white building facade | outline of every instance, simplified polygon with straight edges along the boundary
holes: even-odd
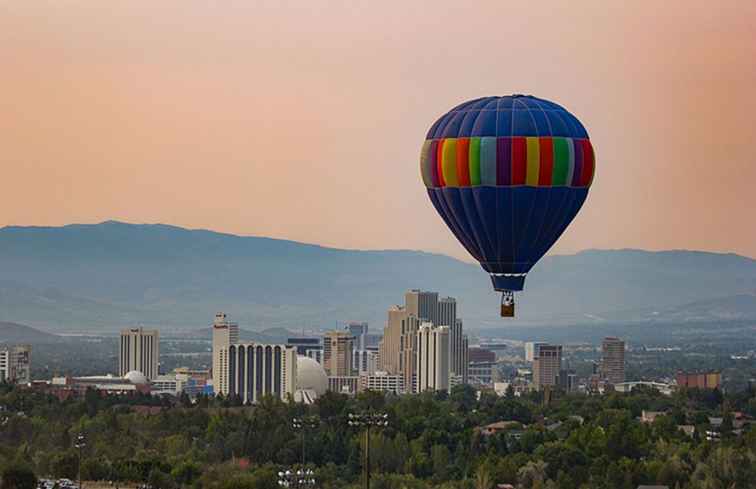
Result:
[[[239,331],[238,324],[230,321],[225,313],[219,312],[215,316],[212,328],[212,343],[213,357],[212,370],[213,388],[215,393],[227,395],[229,387],[228,382],[228,371],[229,367],[228,350],[229,346],[239,343]]]
[[[417,333],[417,361],[416,365],[417,379],[416,392],[422,392],[428,390],[436,391],[449,389],[450,365],[449,359],[450,353],[449,340],[450,328],[446,326],[435,327],[430,323],[423,323]]]
[[[297,385],[297,353],[296,348],[281,344],[260,344],[252,342],[232,344],[224,349],[228,360],[228,368],[227,372],[228,384],[228,390],[222,393],[231,397],[240,396],[242,403],[256,403],[264,396],[270,395],[286,401],[289,395],[293,396]]]
[[[158,376],[159,360],[159,332],[156,330],[147,330],[141,327],[121,330],[120,337],[119,364],[119,375],[123,376],[132,371],[137,371],[143,373],[149,380]]]

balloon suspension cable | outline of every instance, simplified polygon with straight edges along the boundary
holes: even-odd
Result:
[[[513,291],[506,290],[502,292],[501,307],[501,317],[514,317],[515,308],[514,293]]]

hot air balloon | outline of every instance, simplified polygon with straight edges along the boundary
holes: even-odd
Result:
[[[422,146],[420,162],[422,179],[433,205],[456,238],[491,277],[493,289],[502,292],[501,317],[514,317],[514,291],[522,291],[527,273],[558,239],[579,211],[586,198],[594,176],[595,162],[594,151],[584,126],[567,110],[552,102],[527,95],[482,97],[459,105],[438,119],[431,127]]]

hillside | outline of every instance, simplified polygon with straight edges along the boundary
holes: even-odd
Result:
[[[58,336],[23,325],[9,322],[0,322],[0,345],[7,344],[34,343],[34,344],[55,342],[60,339]]]
[[[490,280],[480,268],[442,255],[407,250],[379,251],[342,250],[282,240],[234,235],[162,225],[138,225],[111,221],[93,225],[72,225],[61,227],[8,227],[0,229],[0,320],[18,322],[50,330],[115,329],[131,324],[160,325],[169,329],[191,330],[208,325],[217,309],[227,311],[244,328],[257,331],[281,326],[293,330],[334,324],[336,320],[363,319],[380,328],[388,306],[402,301],[403,290],[413,287],[429,289],[457,297],[468,328],[536,323],[553,324],[572,322],[646,320],[650,310],[662,313],[684,305],[706,301],[721,298],[752,295],[756,288],[756,260],[736,255],[688,251],[590,250],[575,255],[546,257],[529,275],[525,293],[518,298],[518,321],[502,322],[497,316],[499,298],[490,288]],[[737,317],[756,317],[753,310],[736,303],[717,305],[723,318],[735,307]]]

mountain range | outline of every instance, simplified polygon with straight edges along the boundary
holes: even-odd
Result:
[[[0,321],[21,323],[51,332],[112,330],[137,324],[184,332],[207,326],[216,311],[225,311],[244,328],[258,331],[271,328],[306,329],[331,327],[344,320],[368,320],[375,330],[384,325],[387,307],[402,302],[404,291],[410,288],[432,289],[457,298],[459,313],[468,328],[537,324],[584,324],[614,322],[716,321],[756,319],[756,260],[744,256],[693,251],[590,250],[571,255],[546,256],[529,274],[525,292],[517,295],[518,320],[506,322],[498,319],[499,297],[490,289],[490,281],[480,267],[443,255],[411,250],[347,250],[261,237],[249,237],[157,224],[133,224],[111,221],[98,224],[55,227],[7,227],[0,229]]]

